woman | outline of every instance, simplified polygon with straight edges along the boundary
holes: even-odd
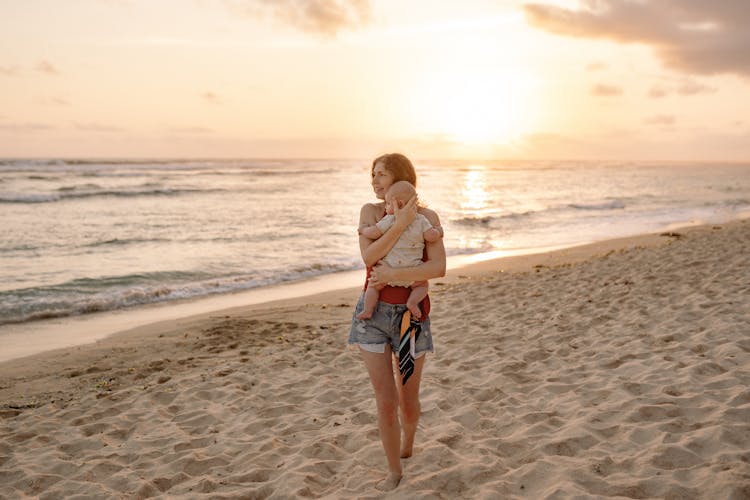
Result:
[[[349,340],[349,344],[358,344],[374,390],[377,405],[379,430],[390,472],[388,478],[378,487],[385,490],[396,488],[402,476],[401,458],[411,457],[420,412],[419,388],[425,361],[424,353],[433,351],[429,318],[429,296],[422,304],[423,316],[421,324],[421,333],[416,342],[414,372],[404,385],[394,377],[392,346],[398,343],[401,316],[405,310],[410,289],[403,287],[386,287],[381,292],[377,308],[372,318],[364,320],[355,318],[363,309],[362,296],[355,309]],[[394,281],[419,281],[445,276],[446,258],[442,238],[435,242],[426,244],[424,262],[419,266],[407,268],[393,268],[379,261],[389,252],[405,229],[416,217],[417,212],[425,216],[435,228],[440,228],[439,218],[435,212],[424,207],[418,207],[415,195],[402,209],[394,208],[396,223],[376,241],[360,235],[359,242],[362,257],[368,269],[369,283],[376,286]],[[404,155],[394,153],[381,156],[373,161],[371,171],[373,191],[378,199],[383,200],[389,187],[397,181],[407,181],[416,187],[416,173],[412,164]],[[385,215],[385,202],[364,204],[360,213],[360,228],[373,225]],[[401,422],[398,414],[400,408]]]

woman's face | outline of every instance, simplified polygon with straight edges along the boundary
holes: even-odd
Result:
[[[373,169],[372,184],[375,195],[379,199],[385,199],[385,194],[388,189],[394,182],[393,174],[387,170],[385,168],[381,161],[375,164]]]

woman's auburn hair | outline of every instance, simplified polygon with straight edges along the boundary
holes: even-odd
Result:
[[[377,163],[381,163],[386,170],[392,174],[395,182],[402,181],[406,181],[416,187],[417,183],[417,179],[416,172],[410,160],[405,155],[398,153],[389,153],[380,156],[374,159],[371,168],[371,175],[374,175],[374,168]]]

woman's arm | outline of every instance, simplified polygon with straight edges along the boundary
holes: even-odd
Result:
[[[420,281],[445,276],[446,268],[446,256],[442,237],[434,242],[426,243],[427,261],[415,267],[403,268],[394,268],[382,263],[373,268],[370,279],[370,283],[376,286],[393,281]],[[433,226],[440,226],[439,218],[435,212],[427,208],[421,209],[421,213],[428,219]]]
[[[364,262],[367,267],[372,267],[381,259],[386,256],[393,247],[405,229],[416,218],[416,195],[406,203],[403,208],[394,207],[394,211],[395,221],[392,227],[376,240],[372,240],[360,234],[359,241],[361,254]],[[360,215],[360,227],[370,225],[374,225],[378,219],[379,213],[374,205],[369,204],[362,207]]]

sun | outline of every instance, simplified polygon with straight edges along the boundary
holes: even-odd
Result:
[[[469,73],[459,72],[437,74],[426,80],[415,98],[414,112],[419,132],[423,134],[437,136],[466,145],[508,144],[521,135],[528,132],[531,125],[532,109],[529,97],[532,85],[528,76],[518,71],[505,71],[497,69],[481,69]]]

